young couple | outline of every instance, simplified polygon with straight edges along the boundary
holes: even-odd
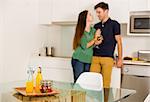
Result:
[[[74,38],[73,45],[74,52],[72,58],[72,64],[74,75],[74,81],[75,83],[78,77],[79,77],[81,73],[86,72],[90,72],[88,71],[94,72],[101,73],[103,77],[104,85],[105,88],[109,88],[110,87],[111,77],[112,68],[114,64],[113,55],[114,57],[114,52],[116,44],[117,44],[118,48],[118,59],[116,64],[118,68],[121,68],[122,66],[122,44],[120,32],[120,24],[116,21],[111,19],[108,14],[109,8],[107,3],[101,2],[100,1],[94,8],[96,11],[96,13],[100,21],[100,22],[94,25],[94,27],[91,26],[93,19],[93,18],[90,12],[86,10],[82,11],[79,15],[77,24]]]

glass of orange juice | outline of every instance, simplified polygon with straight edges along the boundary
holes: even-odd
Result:
[[[27,70],[28,76],[28,78],[26,82],[26,92],[28,93],[32,93],[34,89],[33,73],[34,73],[34,72],[32,68],[30,67],[28,71]]]
[[[26,84],[26,92],[28,93],[32,93],[33,91],[34,85],[33,81],[27,81]]]

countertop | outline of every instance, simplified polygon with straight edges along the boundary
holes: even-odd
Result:
[[[136,61],[128,60],[124,60],[123,63],[125,65],[139,65],[150,66],[150,62],[142,61]]]
[[[126,65],[137,65],[150,66],[150,62],[140,61],[124,60],[123,59],[123,64]],[[52,57],[42,56],[38,56],[34,58],[36,58],[50,59],[56,59],[67,60],[71,60],[71,57],[67,56],[56,56]]]

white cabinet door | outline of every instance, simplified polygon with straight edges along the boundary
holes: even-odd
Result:
[[[42,24],[51,24],[52,14],[52,0],[39,0],[39,23]]]
[[[129,11],[128,7],[129,8],[128,4],[128,0],[101,0],[103,1],[95,0],[87,0],[89,1],[85,0],[80,0],[82,1],[79,1],[80,8],[79,10],[81,11],[85,9],[87,9],[91,11],[93,16],[94,16],[94,23],[98,22],[99,21],[96,15],[94,8],[94,6],[100,2],[103,2],[101,1],[108,3],[110,9],[109,12],[111,18],[117,20],[119,22],[124,23],[128,22]],[[121,5],[122,4],[124,5]]]
[[[148,1],[150,0],[129,0],[129,10],[132,11],[141,11],[149,9],[148,8]]]
[[[124,67],[122,73],[128,75],[142,76],[146,76],[150,77],[150,66],[146,66],[132,65],[124,65]]]
[[[51,0],[53,1],[52,4],[52,9],[53,7],[52,12],[52,16],[53,14],[52,19],[54,21],[76,21],[78,16],[78,8],[79,10],[78,0],[62,0],[56,1],[58,0]]]
[[[79,3],[80,7],[79,6],[80,10],[81,11],[85,9],[87,9],[91,11],[94,16],[94,20],[97,21],[98,21],[96,15],[94,8],[95,5],[101,2],[105,2],[108,3],[110,10],[109,9],[110,16],[111,18],[116,20],[120,22],[126,22],[128,21],[128,17],[127,19],[129,13],[127,12],[129,12],[128,7],[129,9],[128,4],[128,0],[100,0],[102,1],[96,0],[87,0],[89,1],[85,0],[81,0],[83,1],[79,1],[80,5]],[[119,4],[124,4],[122,5]]]
[[[47,69],[43,69],[42,71],[43,79],[46,80],[52,80],[64,82],[73,82],[73,74],[72,70],[68,70],[60,68],[51,68]]]
[[[129,9],[128,4],[128,0],[109,0],[111,1],[107,0],[106,1],[109,5],[109,14],[112,19],[116,20],[121,23],[127,23],[128,21],[129,12],[128,7]]]
[[[120,88],[121,84],[121,69],[119,68],[113,67],[112,71],[111,80],[111,85],[109,85],[113,88]]]
[[[94,9],[94,6],[100,2],[99,0],[80,0],[78,1],[79,5],[79,12],[83,11],[84,10],[89,10],[90,12],[93,16],[94,20],[94,24],[98,22],[99,21],[97,15],[96,17],[96,13]]]
[[[147,6],[148,4],[148,10],[150,10],[150,0],[148,0]]]
[[[58,81],[73,82],[73,72],[71,64],[71,58],[65,58],[49,57],[32,57],[30,60],[29,66],[33,68],[37,71],[37,69],[39,66],[43,69],[42,70],[43,79],[55,80]]]

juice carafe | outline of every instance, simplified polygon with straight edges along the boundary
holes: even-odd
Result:
[[[28,93],[32,93],[34,88],[33,74],[33,72],[30,68],[30,70],[28,70],[27,74],[28,72],[28,78],[26,82],[26,92]]]
[[[36,77],[36,83],[35,90],[36,92],[40,92],[41,86],[42,75],[41,72],[41,67],[39,67],[38,70]]]

